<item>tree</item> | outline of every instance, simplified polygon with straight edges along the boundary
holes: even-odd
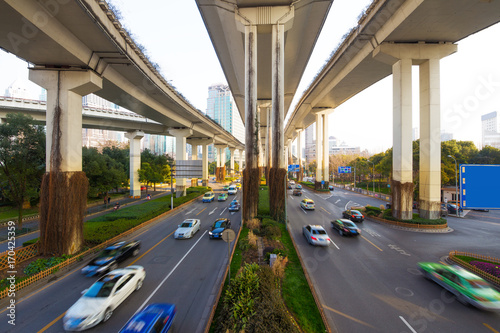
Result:
[[[216,167],[216,162],[214,161],[215,162],[211,162],[208,167],[209,174],[214,175],[215,175]]]
[[[167,155],[157,155],[153,154],[150,150],[146,149],[141,153],[141,160],[142,162],[141,169],[138,170],[139,176],[139,181],[144,182],[148,185],[152,183],[154,187],[154,191],[156,191],[156,184],[159,183],[168,181],[170,179],[171,167],[173,160]]]
[[[4,196],[13,202],[18,209],[18,223],[20,228],[22,228],[22,209],[25,201],[39,196],[39,191],[42,177],[45,171],[45,143],[46,137],[43,125],[37,125],[33,118],[29,116],[21,114],[7,114],[5,123],[0,125],[0,177]]]
[[[119,162],[108,155],[99,153],[97,148],[91,148],[83,147],[82,152],[82,169],[85,173],[89,181],[89,189],[88,196],[96,196],[102,193],[105,197],[109,191],[113,189],[116,189],[128,181],[128,177],[124,166]]]
[[[308,166],[308,171],[311,173],[309,174],[315,175],[316,173],[317,165],[316,161],[311,161]]]

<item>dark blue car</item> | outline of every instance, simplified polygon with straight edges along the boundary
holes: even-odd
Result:
[[[118,264],[131,256],[135,256],[139,253],[140,245],[140,241],[136,240],[132,241],[120,241],[106,248],[95,258],[90,261],[88,265],[81,270],[82,274],[90,277],[93,276],[99,276],[118,268]]]
[[[228,210],[231,211],[239,211],[241,206],[240,207],[240,203],[236,199],[231,202]]]
[[[213,238],[220,239],[224,230],[230,228],[231,224],[230,220],[226,218],[218,218],[214,223],[211,228],[211,231],[209,231],[209,238]]]
[[[174,304],[162,303],[158,303],[154,304],[150,304],[140,312],[133,316],[119,332],[120,333],[164,333],[169,331],[173,324],[177,309]]]

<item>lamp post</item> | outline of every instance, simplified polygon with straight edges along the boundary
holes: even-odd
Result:
[[[455,166],[455,190],[456,194],[455,198],[456,202],[456,212],[458,218],[460,215],[458,204],[458,195],[457,178],[457,162],[455,158],[453,156],[449,155],[447,156],[451,158],[454,160]]]
[[[374,162],[373,162],[369,160],[366,160],[371,163],[372,163],[373,166],[372,171],[372,189],[373,193],[375,192],[374,189]]]

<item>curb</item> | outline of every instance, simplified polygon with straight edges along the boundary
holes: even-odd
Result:
[[[385,222],[384,221],[380,219],[376,219],[370,216],[366,216],[366,219],[373,222],[390,227],[394,229],[405,231],[415,232],[426,233],[449,233],[454,231],[454,229],[453,229],[448,226],[441,228],[420,228],[416,227],[400,226]]]

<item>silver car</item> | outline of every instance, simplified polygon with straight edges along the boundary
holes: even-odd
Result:
[[[325,230],[322,226],[318,225],[307,225],[303,227],[303,233],[306,239],[310,244],[315,245],[325,246],[329,246],[331,241],[330,238]]]

